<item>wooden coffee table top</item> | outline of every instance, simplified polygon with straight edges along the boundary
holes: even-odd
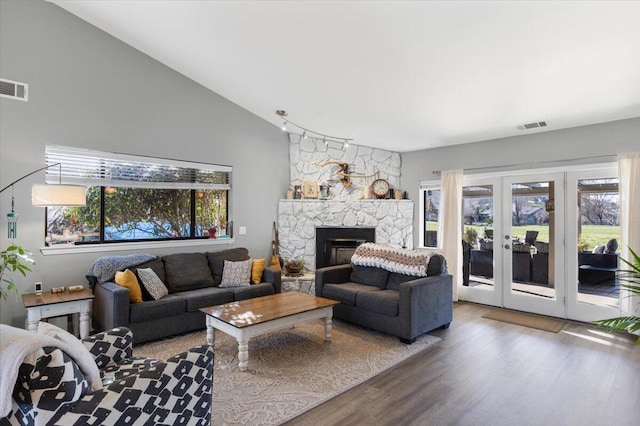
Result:
[[[226,304],[202,308],[199,310],[207,314],[238,328],[242,328],[266,322],[280,318],[298,314],[339,304],[340,302],[333,300],[309,295],[297,292],[287,292],[235,302],[231,302]]]

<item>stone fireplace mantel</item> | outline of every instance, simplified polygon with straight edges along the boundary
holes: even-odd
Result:
[[[315,239],[317,227],[374,227],[376,231],[376,242],[396,247],[413,248],[413,222],[414,204],[412,200],[384,200],[367,199],[363,200],[280,200],[278,206],[279,254],[286,260],[292,258],[303,258],[307,269],[311,271],[315,271],[316,248]]]

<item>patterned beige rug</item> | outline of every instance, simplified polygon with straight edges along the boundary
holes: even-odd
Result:
[[[285,422],[346,391],[440,341],[436,336],[424,335],[410,345],[402,344],[398,338],[334,320],[331,342],[324,342],[323,321],[314,321],[298,325],[293,329],[281,330],[253,338],[249,343],[249,369],[242,373],[237,368],[237,344],[234,338],[216,330],[212,420],[212,425],[271,425]],[[206,334],[202,331],[146,344],[134,348],[134,355],[166,359],[175,354],[206,341]]]

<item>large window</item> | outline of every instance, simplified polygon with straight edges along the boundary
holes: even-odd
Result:
[[[46,245],[70,244],[82,244],[199,238],[206,238],[215,231],[216,237],[226,237],[229,219],[228,202],[230,189],[231,167],[208,164],[100,152],[55,146],[47,146],[47,164],[61,163],[61,168],[53,167],[47,171],[47,182],[79,183],[87,186],[87,207],[56,207],[47,209]]]

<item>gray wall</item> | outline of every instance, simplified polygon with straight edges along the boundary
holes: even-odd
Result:
[[[419,230],[419,224],[421,217],[419,210],[419,185],[421,181],[438,180],[439,176],[433,174],[433,171],[478,168],[495,168],[514,164],[555,162],[566,160],[569,164],[573,159],[614,155],[624,153],[640,151],[640,117],[600,124],[485,141],[440,148],[417,151],[402,154],[402,186],[415,202],[415,218],[414,229]],[[414,247],[419,243],[419,231],[414,233]],[[504,168],[517,171],[520,167]],[[594,162],[594,160],[586,160],[582,162]]]
[[[289,144],[287,136],[276,127],[54,5],[40,1],[1,1],[0,5],[0,77],[29,83],[29,102],[0,99],[0,185],[4,187],[12,181],[44,165],[45,145],[49,143],[93,149],[230,165],[234,167],[232,210],[236,233],[236,246],[247,247],[254,257],[270,256],[271,224],[276,218],[278,201],[289,186]],[[59,285],[85,284],[84,275],[95,258],[116,252],[44,256],[39,252],[44,236],[44,210],[30,206],[30,184],[45,182],[41,172],[16,185],[16,210],[19,214],[17,243],[34,251],[36,265],[26,279],[18,279],[21,293],[32,291],[34,281],[43,281],[45,289]],[[23,302],[11,300],[0,304],[0,322],[23,326],[24,314]],[[7,190],[0,197],[0,248],[8,246],[6,216],[10,208],[11,190]],[[192,249],[181,247],[180,251],[211,251],[224,249],[230,246],[202,246]],[[237,236],[238,226],[247,226],[247,236]],[[160,255],[176,250],[143,250]]]

